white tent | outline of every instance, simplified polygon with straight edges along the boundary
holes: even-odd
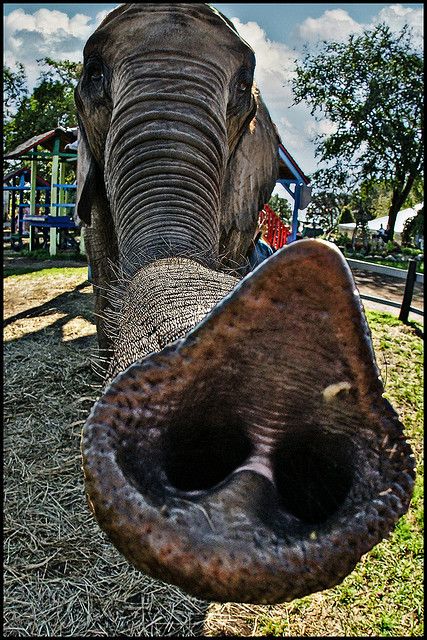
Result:
[[[394,232],[394,240],[399,243],[401,242],[401,235],[405,224],[407,220],[414,217],[417,213],[419,209],[423,208],[423,203],[419,203],[412,208],[402,210],[397,214]],[[383,217],[376,218],[368,222],[368,228],[371,234],[377,233],[381,226],[385,229],[387,228],[388,220],[388,216],[381,216]],[[349,237],[352,237],[356,224],[354,223],[339,224],[339,231]]]

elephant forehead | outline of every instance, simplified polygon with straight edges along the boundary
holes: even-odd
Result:
[[[181,50],[202,52],[206,48],[213,56],[216,52],[221,57],[221,46],[227,49],[228,59],[235,53],[253,58],[253,52],[249,45],[241,39],[231,22],[215,9],[206,4],[172,3],[141,3],[123,5],[108,15],[88,41],[85,48],[85,57],[91,55],[94,49],[101,48],[109,54],[120,54],[121,48],[116,45],[124,44],[135,49],[136,45],[143,48],[159,48],[173,51],[178,44]]]

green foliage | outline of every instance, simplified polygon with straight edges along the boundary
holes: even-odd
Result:
[[[56,61],[48,57],[43,58],[36,61],[40,64],[48,65],[47,69],[42,70],[41,77],[44,80],[57,81],[62,82],[65,86],[70,84],[75,87],[81,74],[83,65],[80,63],[76,63],[68,60]]]
[[[370,205],[369,209],[370,217],[371,219],[384,216],[387,216],[390,208],[392,197],[392,191],[388,185],[383,181],[378,181],[370,180],[361,184],[360,191],[365,198],[369,198]]]
[[[288,201],[275,194],[276,195],[272,196],[268,202],[268,204],[279,216],[284,223],[290,223],[292,218],[292,209]]]
[[[385,24],[381,24],[358,35],[351,35],[347,42],[323,42],[318,53],[306,53],[302,62],[297,65],[293,86],[296,104],[304,101],[310,106],[311,112],[318,120],[326,118],[334,125],[333,133],[316,137],[317,147],[316,154],[327,166],[320,171],[324,180],[339,189],[350,189],[363,183],[371,184],[382,182],[391,192],[389,215],[390,238],[393,234],[396,215],[407,198],[416,178],[423,172],[423,57],[413,49],[410,31],[406,26],[396,36]]]
[[[348,204],[342,208],[341,214],[339,217],[338,224],[343,224],[354,223],[354,218],[352,213],[351,208]]]
[[[411,247],[401,247],[401,250],[400,250],[403,255],[411,256],[417,256],[421,254],[420,249]]]
[[[351,247],[351,238],[345,234],[338,232],[340,231],[335,231],[334,233],[330,235],[329,239],[335,243],[335,244],[341,248],[348,249]]]
[[[414,217],[406,221],[402,234],[402,244],[406,245],[414,243],[417,235],[420,236],[424,236],[424,208],[422,207],[417,213]]]
[[[59,126],[68,127],[76,126],[77,122],[76,108],[74,102],[74,90],[80,70],[81,65],[67,60],[58,62],[48,58],[36,61],[48,68],[41,70],[39,79],[30,96],[26,87],[24,67],[20,64],[17,73],[6,67],[4,71],[5,77],[5,90],[9,108],[4,129],[4,145],[6,151],[10,151],[21,143],[34,136]]]
[[[332,233],[336,230],[342,212],[344,208],[348,208],[350,200],[348,196],[324,186],[319,182],[315,191],[313,191],[312,198],[307,210],[307,220],[322,227],[325,231],[326,236],[330,237]]]
[[[415,178],[414,183],[408,196],[404,204],[404,208],[411,208],[420,203],[424,201],[424,179],[423,175],[420,175]]]
[[[5,115],[6,119],[10,119],[14,111],[16,111],[28,94],[27,80],[23,63],[16,63],[16,72],[6,66],[3,69],[4,97]]]
[[[393,194],[392,188],[383,181],[373,181],[371,180],[361,187],[369,192],[372,204],[371,210],[371,214],[373,218],[388,216],[392,200]],[[407,208],[412,207],[424,200],[424,181],[422,175],[415,178],[413,185],[407,198],[400,208]]]

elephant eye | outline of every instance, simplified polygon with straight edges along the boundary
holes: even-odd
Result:
[[[89,77],[91,81],[95,82],[103,80],[104,75],[102,69],[99,67],[95,67],[94,69],[90,71]]]
[[[102,80],[104,76],[103,75],[102,71],[95,71],[91,74],[90,79],[93,81],[98,81]]]
[[[248,69],[243,68],[237,76],[235,85],[237,94],[241,96],[249,92],[252,86],[252,75]]]
[[[96,85],[102,82],[104,78],[104,73],[102,64],[98,61],[94,61],[88,63],[86,70],[86,76],[88,81]]]

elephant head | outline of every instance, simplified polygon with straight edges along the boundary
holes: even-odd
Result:
[[[225,17],[206,4],[124,4],[110,14],[85,44],[83,73],[75,93],[80,125],[77,213],[84,222],[86,246],[95,286],[99,344],[109,357],[105,391],[93,408],[83,430],[82,452],[88,502],[100,525],[123,555],[140,570],[205,599],[262,602],[284,601],[338,584],[354,567],[362,555],[387,535],[408,507],[414,479],[413,456],[395,412],[385,399],[363,310],[349,270],[339,251],[323,241],[302,240],[285,247],[241,280],[259,209],[269,197],[278,174],[277,132],[253,83],[254,54]]]

